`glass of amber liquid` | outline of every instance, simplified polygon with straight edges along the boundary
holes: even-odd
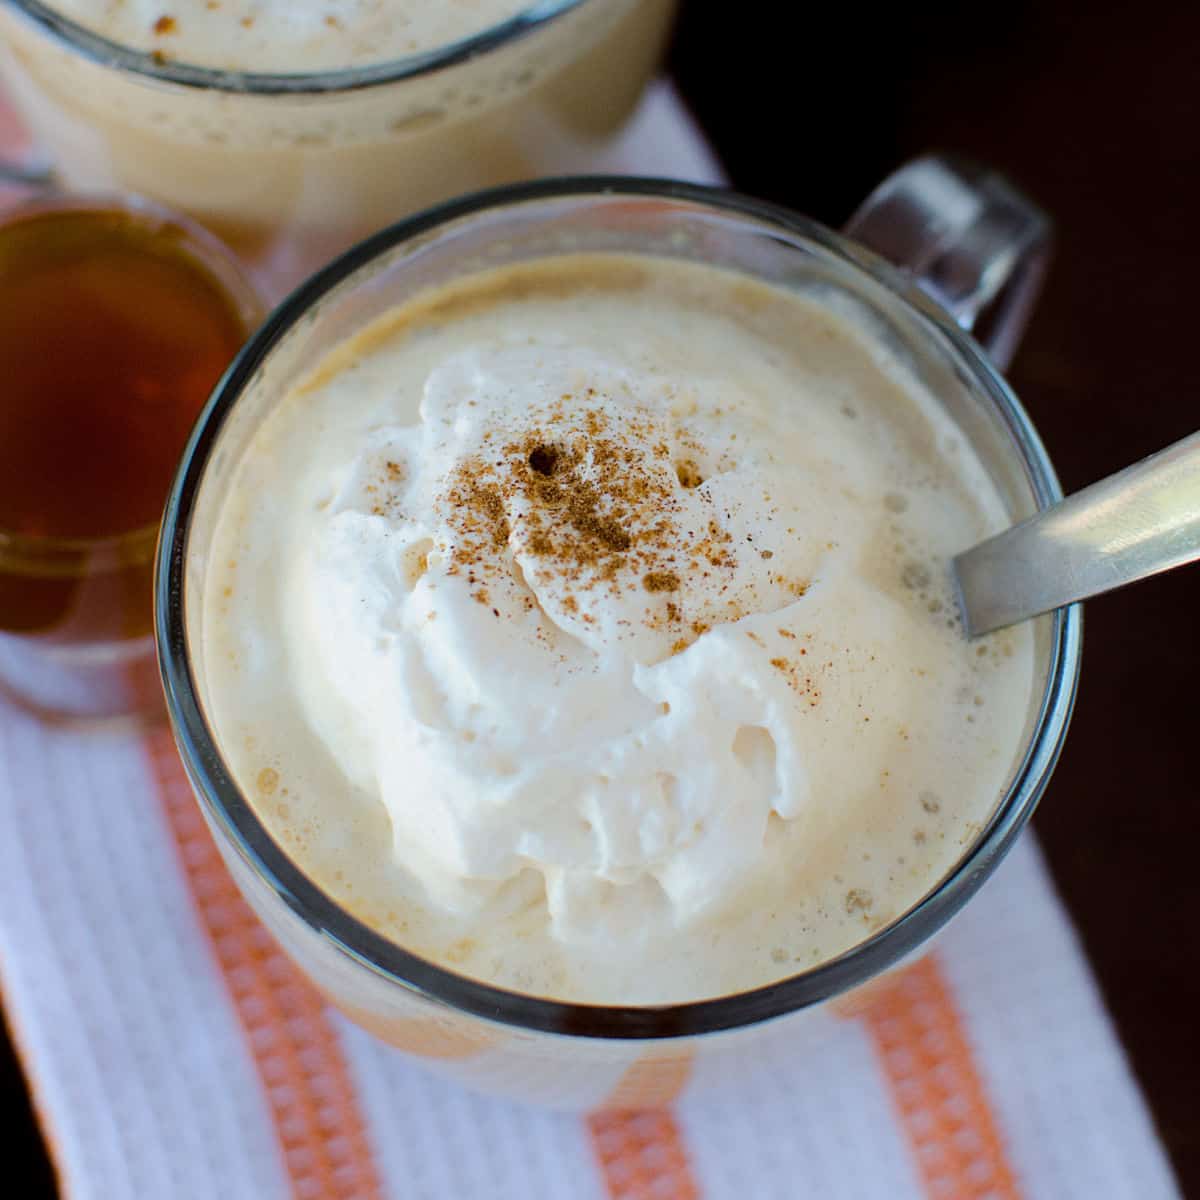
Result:
[[[162,503],[192,426],[215,383],[262,315],[262,304],[231,252],[197,225],[138,199],[48,198],[0,214],[0,597],[0,691],[5,699],[54,722],[89,725],[153,718],[162,708],[151,634],[153,561]]]

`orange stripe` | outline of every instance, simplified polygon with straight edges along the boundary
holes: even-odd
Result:
[[[343,1053],[319,995],[289,961],[237,891],[202,818],[168,732],[162,729],[146,736],[148,755],[198,913],[228,986],[269,1103],[295,1200],[382,1200],[383,1195]]]
[[[695,1051],[686,1049],[674,1054],[650,1056],[637,1060],[625,1071],[601,1106],[603,1111],[624,1111],[663,1108],[678,1099],[691,1075]]]
[[[668,1109],[595,1113],[588,1118],[588,1127],[610,1200],[699,1200],[700,1193],[690,1166],[684,1141],[677,1123]]]
[[[1016,1200],[1020,1193],[963,1024],[947,982],[932,954],[889,979],[877,980],[857,1015],[866,1026],[885,1071],[891,1094],[930,1197],[943,1200]]]

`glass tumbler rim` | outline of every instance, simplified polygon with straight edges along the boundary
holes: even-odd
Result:
[[[187,647],[184,596],[189,521],[209,459],[228,413],[273,349],[321,299],[392,250],[424,234],[495,211],[564,200],[671,201],[736,220],[799,245],[806,243],[873,277],[918,315],[926,333],[945,338],[990,398],[1018,448],[1036,504],[1041,508],[1061,497],[1061,489],[1042,444],[1022,406],[980,347],[907,277],[878,256],[805,217],[727,189],[654,178],[582,176],[511,185],[472,194],[402,220],[358,244],[317,273],[284,300],[242,350],[216,388],[197,423],[168,498],[155,570],[155,632],[169,716],[185,768],[203,808],[260,880],[313,931],[375,975],[450,1008],[516,1029],[577,1037],[614,1040],[680,1038],[754,1025],[830,999],[876,976],[906,957],[939,930],[975,893],[1010,848],[1036,806],[1057,761],[1074,703],[1082,640],[1081,606],[1052,613],[1047,682],[1019,770],[988,824],[940,883],[902,916],[842,954],[792,976],[739,993],[674,1004],[647,1006],[595,1005],[524,994],[458,974],[392,942],[339,906],[285,854],[261,823],[225,765],[201,707]]]
[[[576,9],[588,0],[532,0],[510,17],[467,36],[432,49],[360,66],[299,72],[260,72],[225,69],[166,59],[150,51],[138,50],[97,33],[39,0],[1,0],[25,15],[48,35],[95,62],[158,82],[185,87],[255,95],[308,95],[349,92],[430,75],[482,55],[525,36]]]

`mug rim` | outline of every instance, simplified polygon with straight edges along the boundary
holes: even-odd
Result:
[[[485,54],[529,34],[589,2],[585,0],[532,0],[514,15],[467,36],[429,50],[360,66],[301,72],[257,72],[198,65],[164,58],[152,51],[138,50],[97,33],[39,0],[0,0],[11,4],[47,34],[96,63],[157,81],[193,88],[254,95],[307,95],[349,92],[432,74]]]
[[[49,192],[18,203],[0,213],[0,236],[13,225],[55,214],[123,215],[153,233],[168,229],[179,231],[178,248],[218,285],[233,305],[247,337],[261,321],[268,306],[241,261],[220,239],[189,217],[138,194]],[[154,554],[161,521],[157,519],[114,534],[99,536],[32,535],[0,526],[0,562],[13,560],[36,561],[40,567],[57,562],[62,566],[71,566],[79,559],[96,557],[119,562],[148,562]]]
[[[291,860],[266,830],[226,766],[201,707],[187,647],[184,594],[190,518],[210,456],[232,407],[273,350],[323,297],[409,240],[483,213],[546,201],[605,196],[674,201],[758,224],[778,236],[810,243],[883,284],[936,335],[946,337],[991,400],[1018,449],[1030,488],[1040,509],[1062,497],[1061,489],[1040,438],[1014,394],[978,345],[909,278],[873,252],[790,210],[722,188],[654,178],[579,176],[505,186],[462,197],[400,221],[357,244],[294,290],[250,339],[216,387],[195,426],[166,504],[155,571],[155,634],[169,717],[185,770],[207,817],[219,827],[244,862],[302,922],[341,953],[389,982],[432,1001],[488,1021],[529,1031],[608,1040],[665,1039],[694,1036],[756,1024],[823,1002],[882,973],[925,943],[973,896],[1014,843],[1049,782],[1069,724],[1077,688],[1082,636],[1081,605],[1053,612],[1046,686],[1018,768],[988,823],[947,874],[907,912],[842,954],[790,977],[733,994],[661,1006],[600,1005],[530,996],[456,973],[391,941],[343,909]]]

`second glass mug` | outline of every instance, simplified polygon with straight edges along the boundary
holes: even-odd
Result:
[[[661,55],[677,0],[530,0],[516,15],[461,41],[392,61],[350,68],[290,74],[226,71],[183,64],[106,40],[59,14],[53,2],[0,0],[0,69],[4,85],[51,164],[54,180],[73,190],[138,193],[200,220],[254,265],[262,282],[277,296],[360,238],[406,214],[470,190],[525,178],[588,169],[630,112]]]
[[[669,1102],[689,1080],[697,1087],[758,1062],[771,1062],[829,1031],[829,1001],[859,992],[922,949],[990,875],[1028,820],[1053,770],[1073,705],[1081,645],[1079,606],[1050,614],[1035,622],[1035,681],[1022,750],[992,818],[951,871],[913,908],[842,956],[784,980],[740,994],[658,1007],[615,1007],[562,1002],[512,992],[455,974],[388,941],[333,902],[272,840],[228,769],[205,715],[205,681],[196,647],[202,635],[199,596],[208,546],[229,475],[266,411],[341,338],[420,289],[490,266],[568,251],[622,251],[697,260],[793,288],[831,290],[851,303],[942,404],[979,453],[1015,521],[1059,498],[1061,491],[1035,430],[987,354],[963,330],[988,319],[990,347],[1002,359],[1013,347],[1029,303],[1046,243],[1045,218],[998,178],[939,159],[914,162],[876,190],[849,230],[913,269],[901,272],[858,244],[787,211],[718,190],[662,181],[598,179],[546,181],[468,197],[384,230],[329,266],[285,302],[248,344],[212,398],[193,435],[167,506],[156,579],[156,636],[170,715],[185,767],[220,850],[244,895],[295,962],[331,1002],[372,1033],[475,1087],[561,1108],[646,1107]]]

